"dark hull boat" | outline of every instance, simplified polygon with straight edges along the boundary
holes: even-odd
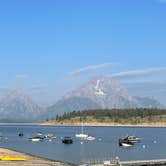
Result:
[[[73,142],[73,140],[69,137],[65,137],[62,139],[62,143],[67,144],[72,144]]]
[[[19,137],[23,137],[25,135],[21,132],[19,132],[18,135]]]
[[[135,144],[134,143],[126,139],[119,139],[119,146],[126,147],[131,147]]]

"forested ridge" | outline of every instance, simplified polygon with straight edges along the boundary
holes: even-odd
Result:
[[[106,109],[102,110],[102,109],[95,110],[75,111],[67,113],[62,114],[64,115],[59,116],[57,115],[53,121],[55,121],[59,123],[71,122],[72,123],[77,122],[81,122],[83,121],[88,123],[90,122],[109,123],[113,123],[128,124],[126,123],[134,124],[147,123],[166,122],[166,109],[155,109],[138,108],[134,109]]]

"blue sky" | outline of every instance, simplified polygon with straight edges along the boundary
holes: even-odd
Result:
[[[76,84],[76,82],[81,82],[92,76],[103,75],[112,75],[121,72],[128,72],[153,69],[149,76],[143,74],[135,77],[133,73],[133,78],[122,78],[121,81],[138,82],[162,82],[166,81],[166,73],[165,69],[156,72],[156,70],[166,67],[166,0],[69,0],[6,0],[0,2],[0,89],[8,89],[21,88],[37,97],[40,93],[49,100],[56,98],[55,93],[59,94]],[[83,71],[73,78],[72,74],[80,70]],[[42,91],[35,92],[35,89],[42,89]],[[86,70],[88,67],[88,73]]]

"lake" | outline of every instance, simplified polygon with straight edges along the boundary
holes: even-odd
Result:
[[[103,160],[118,156],[122,160],[133,160],[156,159],[166,159],[166,128],[154,128],[144,127],[146,128],[138,127],[84,127],[84,132],[96,137],[96,141],[84,141],[82,145],[80,139],[75,138],[75,134],[81,132],[81,127],[76,127],[74,126],[70,127],[66,127],[31,125],[0,125],[0,132],[2,132],[4,137],[0,142],[0,147],[8,148],[24,152],[54,160],[59,160],[79,164],[84,161],[95,160]],[[123,148],[118,146],[118,139],[127,135],[135,135],[141,137],[141,142],[136,144],[130,148]],[[53,133],[58,137],[52,141],[46,140],[42,142],[32,142],[28,140],[29,137],[36,136],[37,132],[41,132],[44,134]],[[63,144],[61,139],[65,136],[69,136],[73,138],[74,143],[70,145]],[[18,132],[23,132],[25,137],[18,137]]]

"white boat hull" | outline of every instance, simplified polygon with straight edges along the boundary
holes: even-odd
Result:
[[[86,134],[76,134],[75,136],[78,138],[87,138],[89,136]]]
[[[95,137],[89,136],[86,138],[85,139],[85,140],[92,141],[96,140],[95,139]]]
[[[37,142],[41,141],[41,139],[30,139],[32,140],[30,141]]]
[[[33,142],[38,142],[43,140],[45,138],[39,137],[33,137],[28,139]]]
[[[133,145],[125,143],[121,143],[123,147],[132,147]]]

